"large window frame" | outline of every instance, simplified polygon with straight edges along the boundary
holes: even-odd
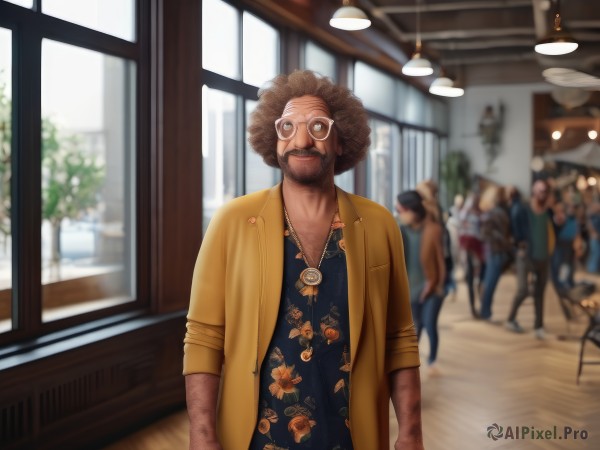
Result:
[[[150,216],[150,197],[146,193],[150,192],[151,163],[148,153],[141,150],[151,148],[150,133],[151,108],[150,89],[151,60],[150,53],[150,26],[151,2],[136,1],[136,40],[132,42],[46,15],[42,13],[42,0],[35,0],[33,8],[29,9],[0,0],[0,26],[12,30],[13,68],[12,109],[12,160],[13,174],[11,188],[12,194],[13,254],[12,309],[13,329],[0,334],[0,345],[32,339],[61,330],[72,329],[75,333],[77,327],[99,319],[123,320],[123,314],[143,314],[149,311],[151,294],[150,271],[151,250],[146,243],[150,241],[150,221],[142,219]],[[136,199],[134,215],[135,219],[135,267],[134,280],[136,297],[133,301],[48,322],[42,322],[41,241],[41,74],[42,68],[41,49],[44,38],[84,48],[131,61],[136,64],[136,90],[133,102],[135,126],[135,185],[132,189]]]
[[[235,8],[237,13],[239,65],[239,79],[230,78],[214,72],[203,67],[201,74],[201,84],[212,89],[235,96],[236,100],[236,143],[235,147],[236,161],[236,176],[235,197],[246,194],[248,186],[246,169],[247,165],[247,153],[249,146],[246,138],[247,120],[247,105],[258,100],[258,87],[244,82],[243,63],[243,20],[244,14],[250,14],[274,28],[279,36],[278,62],[279,68],[278,73],[285,71],[284,65],[288,43],[285,39],[282,29],[267,20],[259,14],[249,8],[237,6],[228,0],[221,0],[225,3]],[[210,217],[210,211],[205,210],[207,205],[203,205],[204,214],[208,214],[203,224],[205,228]]]

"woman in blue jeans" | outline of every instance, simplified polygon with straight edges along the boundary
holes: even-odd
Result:
[[[481,221],[481,232],[484,246],[485,258],[485,271],[483,279],[483,291],[482,295],[480,317],[485,320],[491,321],[493,297],[500,277],[508,260],[511,251],[510,232],[510,220],[506,211],[501,205],[501,189],[495,186],[489,186],[481,196],[480,207],[482,212]]]
[[[427,214],[420,194],[415,191],[409,191],[398,194],[396,208],[400,219],[404,245],[404,252],[410,289],[412,313],[419,339],[424,328],[427,332],[430,345],[430,354],[428,360],[430,375],[434,375],[438,373],[436,362],[439,343],[438,328],[437,323],[444,296],[445,267],[442,243],[443,236],[441,224]]]

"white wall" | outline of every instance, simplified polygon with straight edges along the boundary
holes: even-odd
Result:
[[[479,86],[466,89],[464,96],[450,100],[450,123],[449,150],[463,150],[471,159],[471,167],[472,173],[481,175],[503,185],[512,184],[519,188],[524,195],[529,195],[531,181],[530,162],[532,155],[533,135],[533,93],[550,92],[553,86],[545,83]],[[498,106],[500,102],[505,106],[504,125],[501,135],[500,152],[488,171],[486,153],[478,132],[479,122],[487,104],[493,106],[494,112],[498,114]]]

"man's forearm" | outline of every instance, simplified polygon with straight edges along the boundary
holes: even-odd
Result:
[[[391,398],[394,407],[398,422],[399,432],[396,447],[406,449],[423,449],[423,442],[421,420],[421,394],[419,368],[408,368],[394,371],[389,375],[390,383]]]
[[[216,415],[217,401],[220,379],[218,375],[203,373],[190,374],[185,377],[187,407],[190,423],[190,450],[203,449],[221,449],[216,432]]]

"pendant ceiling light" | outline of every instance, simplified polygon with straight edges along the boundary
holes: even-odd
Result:
[[[343,6],[338,9],[333,15],[329,22],[331,27],[349,31],[354,31],[368,28],[371,24],[371,22],[362,10],[350,4],[350,0],[343,0]]]
[[[562,28],[561,24],[560,5],[560,0],[557,0],[557,8],[553,28],[547,36],[538,42],[535,46],[535,52],[546,55],[562,55],[570,53],[574,51],[578,48],[578,44],[570,34]]]
[[[458,97],[464,95],[464,89],[455,86],[453,81],[449,77],[441,76],[434,80],[430,86],[429,92],[435,95],[449,97]]]
[[[422,46],[420,34],[420,0],[416,0],[416,40],[415,51],[409,61],[402,67],[402,74],[410,76],[425,76],[430,75],[434,72],[430,61],[421,56],[421,48]]]

